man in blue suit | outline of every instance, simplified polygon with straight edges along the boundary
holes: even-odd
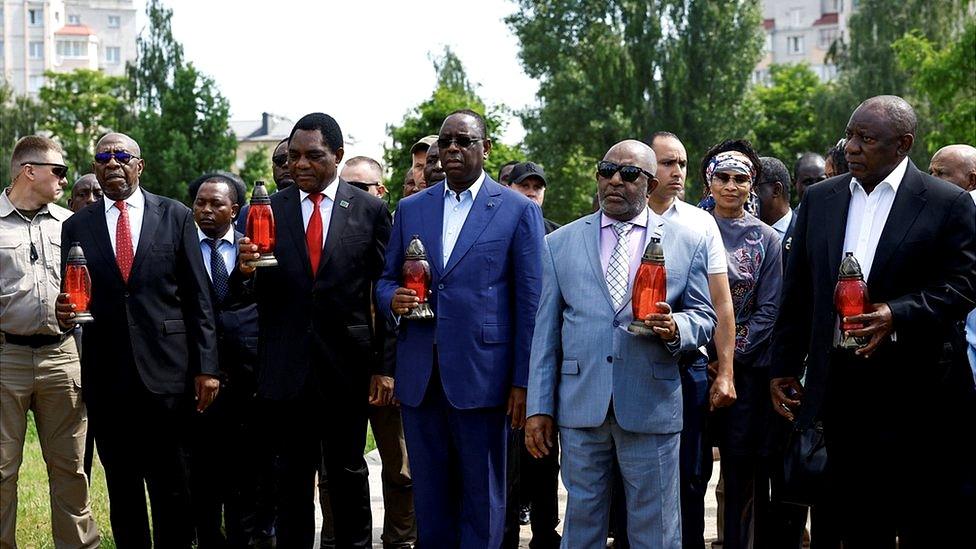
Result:
[[[377,286],[377,306],[399,324],[395,392],[402,405],[404,430],[414,476],[414,493],[419,547],[498,548],[502,542],[505,507],[506,412],[514,429],[523,425],[530,349],[542,275],[543,225],[540,208],[523,196],[495,182],[482,169],[491,148],[482,116],[466,109],[448,115],[441,128],[437,145],[447,179],[401,201],[387,251],[384,273]],[[436,317],[432,320],[401,320],[419,301],[414,292],[401,287],[405,249],[416,234],[425,245],[432,272],[430,303]]]
[[[681,547],[679,480],[679,434],[682,428],[682,395],[677,354],[705,345],[713,335],[716,319],[708,291],[705,236],[658,217],[647,208],[648,191],[658,184],[654,151],[639,141],[627,140],[612,147],[598,165],[597,180],[601,210],[559,229],[547,237],[547,253],[543,260],[543,285],[531,355],[527,411],[526,446],[535,457],[549,454],[555,423],[561,440],[563,480],[569,495],[563,535],[563,547],[602,547],[607,535],[612,463],[616,457],[625,486],[629,543],[635,547]],[[655,233],[660,233],[667,267],[667,302],[658,303],[662,312],[643,319],[656,335],[638,336],[626,330],[632,320],[631,287],[646,245]]]

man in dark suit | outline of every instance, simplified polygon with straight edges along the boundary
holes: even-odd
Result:
[[[529,351],[541,285],[542,221],[540,209],[525,197],[496,183],[483,172],[484,161],[492,148],[482,116],[465,109],[448,115],[440,129],[438,148],[447,179],[400,202],[382,279],[377,288],[378,308],[399,324],[396,369],[396,396],[400,400],[413,477],[419,546],[429,547],[497,548],[502,543],[505,503],[506,412],[512,428],[521,428],[524,420]],[[418,305],[415,291],[404,288],[401,274],[406,250],[414,234],[419,236],[426,248],[432,275],[430,303],[436,317],[432,320],[407,320],[400,318]]]
[[[270,468],[269,452],[252,444],[256,420],[254,366],[257,359],[258,318],[256,304],[247,296],[232,291],[229,282],[237,263],[237,241],[244,236],[233,229],[232,221],[238,216],[246,191],[244,182],[231,173],[209,173],[189,184],[188,190],[198,231],[199,253],[210,283],[210,293],[215,312],[221,382],[221,393],[212,406],[193,422],[190,473],[190,484],[199,547],[238,547],[269,542],[273,529],[273,514],[256,505],[258,487],[266,489],[269,483],[261,474]]]
[[[186,426],[193,409],[191,391],[195,394],[199,413],[212,403],[219,387],[215,330],[206,271],[199,257],[199,243],[191,211],[176,201],[151,194],[139,187],[144,165],[138,144],[126,135],[111,133],[98,140],[93,168],[105,197],[65,221],[62,232],[64,261],[72,242],[79,242],[85,253],[92,282],[90,310],[96,321],[84,327],[81,383],[100,459],[104,467],[111,506],[111,524],[116,543],[122,547],[150,547],[150,532],[144,494],[148,488],[153,518],[152,541],[159,547],[189,547],[193,539],[184,460]],[[59,321],[66,326],[73,325],[73,307],[61,293],[58,306]]]
[[[383,323],[371,324],[372,288],[382,272],[384,249],[390,234],[390,216],[383,201],[337,178],[337,167],[343,156],[343,136],[335,119],[323,113],[313,113],[300,118],[290,135],[288,169],[296,184],[270,197],[276,224],[275,266],[256,269],[245,262],[257,258],[256,248],[246,237],[239,242],[238,269],[256,295],[259,315],[257,397],[269,406],[264,414],[269,421],[265,434],[274,435],[279,461],[277,541],[279,547],[312,547],[314,534],[314,479],[323,447],[338,547],[369,547],[372,535],[366,464],[364,457],[368,404],[389,404],[392,394],[382,372]]]
[[[966,192],[919,171],[907,157],[915,138],[916,116],[910,104],[892,95],[867,99],[853,112],[847,127],[846,157],[851,172],[808,188],[795,226],[781,312],[774,333],[771,390],[775,410],[802,427],[822,419],[827,453],[827,493],[825,503],[839,519],[844,547],[894,547],[896,535],[902,547],[948,547],[973,509],[958,488],[972,455],[963,424],[971,425],[973,380],[954,363],[949,342],[956,324],[976,302],[976,207]],[[869,289],[870,313],[839,319],[832,296],[843,256],[850,251],[858,261]],[[865,344],[853,352],[837,347],[842,335],[862,337]],[[841,322],[862,326],[841,329]]]

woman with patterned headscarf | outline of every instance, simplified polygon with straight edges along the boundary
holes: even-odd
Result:
[[[768,471],[764,464],[767,444],[766,432],[771,414],[768,384],[768,359],[765,352],[778,311],[782,281],[781,246],[778,234],[746,209],[755,183],[762,170],[758,155],[746,140],[734,140],[721,143],[708,151],[702,161],[701,174],[708,189],[712,213],[719,228],[727,254],[729,280],[735,316],[734,380],[738,398],[732,406],[715,411],[712,434],[720,449],[722,472],[725,484],[724,531],[724,548],[751,547],[756,539],[762,540],[763,532],[755,530],[756,509],[768,503]]]

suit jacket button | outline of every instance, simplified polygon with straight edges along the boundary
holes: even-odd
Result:
[[[130,296],[129,292],[125,291],[127,292],[124,292],[124,296],[125,298],[129,298]]]
[[[616,320],[613,321],[613,325],[614,327],[618,327],[620,326],[620,322]]]
[[[443,284],[439,284],[438,287],[439,290],[443,290],[444,289],[444,285]]]
[[[608,355],[606,358],[606,360],[608,363],[612,363],[612,356]]]

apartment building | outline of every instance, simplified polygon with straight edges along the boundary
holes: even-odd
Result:
[[[763,0],[763,27],[765,31],[764,56],[753,73],[753,82],[766,82],[769,78],[769,67],[773,64],[807,63],[823,82],[831,80],[837,75],[837,68],[825,59],[832,44],[839,39],[847,39],[847,21],[857,4],[857,0]]]
[[[124,75],[125,62],[136,59],[136,10],[132,0],[0,0],[0,72],[19,94],[36,94],[44,84],[45,71],[68,72],[81,68],[101,70],[110,75]]]

